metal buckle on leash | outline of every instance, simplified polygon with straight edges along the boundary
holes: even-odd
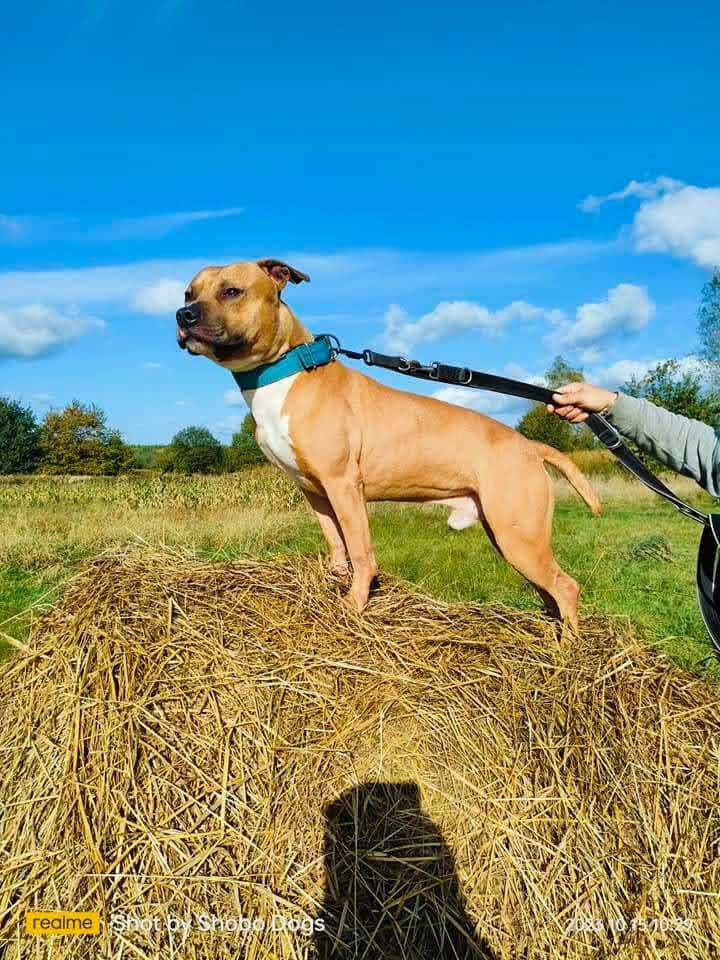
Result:
[[[452,367],[447,369],[457,370],[457,374],[453,378],[458,385],[469,385],[472,380],[472,371],[468,368],[458,368]],[[440,368],[444,365],[436,361],[429,366],[429,378],[435,381],[440,381]]]
[[[429,366],[424,365],[416,360],[403,358],[399,358],[402,365],[397,368],[399,372],[406,373],[419,373],[428,374],[428,378],[432,378],[432,372],[436,364]]]

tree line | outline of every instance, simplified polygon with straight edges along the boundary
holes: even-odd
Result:
[[[74,401],[61,411],[50,410],[40,423],[32,409],[11,398],[0,397],[0,474],[25,474],[37,472],[59,475],[115,475],[133,470],[141,469],[188,474],[233,472],[263,461],[264,457],[255,440],[252,417],[248,414],[228,445],[222,444],[207,428],[191,426],[177,432],[168,446],[131,446],[123,440],[119,431],[108,427],[105,413],[98,406]]]
[[[118,431],[108,427],[105,414],[96,406],[74,401],[61,411],[50,410],[40,423],[30,408],[13,399],[0,397],[0,474],[23,474],[38,471],[50,474],[114,475],[137,468],[188,474],[233,472],[265,460],[254,438],[254,423],[249,413],[227,446],[221,443],[207,428],[193,425],[177,432],[168,446],[132,446],[125,443]],[[698,361],[690,365],[677,358],[662,361],[640,378],[633,378],[621,387],[626,393],[647,399],[675,413],[700,420],[720,430],[720,269],[716,269],[702,289],[697,315]],[[591,448],[597,444],[591,432],[548,413],[542,404],[530,406],[516,428],[528,438],[547,443],[566,453]],[[546,384],[552,388],[567,382],[584,380],[583,369],[571,366],[559,355],[546,372]]]

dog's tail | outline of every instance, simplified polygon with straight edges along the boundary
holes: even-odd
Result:
[[[587,478],[570,458],[556,449],[546,444],[538,443],[540,455],[544,461],[548,462],[560,471],[586,503],[594,515],[600,514],[602,508],[599,498]]]

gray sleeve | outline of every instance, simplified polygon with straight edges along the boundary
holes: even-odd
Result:
[[[620,393],[606,415],[616,429],[658,460],[678,472],[691,477],[714,496],[720,496],[720,442],[714,429],[702,422],[671,413],[647,401]]]

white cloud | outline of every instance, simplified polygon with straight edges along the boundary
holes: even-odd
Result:
[[[141,288],[155,283],[164,278],[170,278],[185,284],[203,265],[203,261],[195,259],[151,260],[113,266],[74,268],[64,270],[8,271],[0,274],[0,293],[5,304],[18,305],[30,302],[41,294],[44,301],[59,305],[74,304],[78,305],[115,304],[127,307]]]
[[[156,371],[161,369],[165,369],[166,365],[164,363],[149,361],[139,364],[141,369],[148,371]]]
[[[0,214],[0,241],[10,245],[20,245],[32,242],[46,242],[52,239],[81,242],[116,242],[130,239],[162,237],[195,223],[241,215],[242,207],[229,207],[212,210],[184,211],[114,219],[93,224],[84,219],[52,216],[26,216],[10,217]]]
[[[184,293],[187,283],[183,283],[177,280],[167,279],[160,279],[154,283],[140,288],[134,296],[131,305],[133,309],[139,312],[154,315],[174,314],[184,301]]]
[[[112,220],[89,230],[88,234],[91,239],[102,239],[115,241],[143,237],[161,237],[194,223],[237,216],[243,213],[243,207],[230,207],[221,209],[209,210],[187,211]]]
[[[595,195],[591,194],[585,197],[577,206],[584,212],[593,212],[609,201],[620,201],[632,197],[647,200],[653,199],[662,193],[684,187],[683,183],[668,177],[661,176],[652,181],[639,181],[631,180],[623,189],[604,195]]]
[[[686,184],[678,180],[663,176],[653,181],[630,181],[622,190],[603,196],[588,195],[579,205],[582,210],[591,213],[610,200],[622,200],[632,197],[641,201],[630,228],[630,235],[636,252],[660,252],[691,260],[703,268],[720,267],[720,187],[704,188]]]
[[[546,379],[544,375],[539,373],[533,373],[526,368],[514,362],[508,362],[503,369],[503,375],[518,380],[541,386],[546,386]]]
[[[609,388],[617,388],[632,379],[642,379],[648,371],[661,362],[661,358],[645,360],[636,360],[622,359],[608,366],[587,371],[587,381]]]
[[[655,312],[655,305],[649,297],[645,288],[633,284],[623,283],[609,290],[606,301],[582,304],[577,310],[575,320],[571,322],[561,322],[547,338],[557,349],[565,348],[569,349],[576,348],[583,351],[587,357],[598,359],[598,344],[613,334],[623,335],[641,330],[646,326]]]
[[[527,406],[527,401],[517,398],[489,392],[469,389],[456,386],[446,386],[434,392],[431,396],[437,399],[493,416],[518,412]]]
[[[598,345],[591,345],[580,351],[579,358],[581,363],[586,365],[597,363],[602,359],[604,352]]]
[[[635,248],[641,252],[667,252],[679,257],[690,259],[702,267],[709,268],[720,266],[720,188],[701,188],[693,186],[685,186],[641,205],[633,221],[632,232]]]
[[[556,323],[562,315],[559,311],[548,311],[523,301],[516,301],[497,311],[491,311],[482,305],[469,301],[442,301],[430,312],[413,321],[403,309],[395,304],[390,306],[385,317],[384,341],[389,349],[402,353],[410,351],[416,344],[433,341],[452,334],[464,331],[480,332],[490,336],[496,336],[511,322],[546,318]]]
[[[235,432],[239,431],[245,418],[246,414],[240,415],[229,415],[217,422],[214,429],[218,433],[222,436],[230,436]]]
[[[245,402],[242,393],[239,388],[225,390],[223,397],[225,404],[232,406],[243,405]]]
[[[460,332],[477,332],[491,336],[499,335],[510,323],[537,320],[542,320],[553,328],[546,338],[557,349],[574,349],[580,352],[583,363],[597,363],[602,357],[601,344],[612,335],[623,335],[641,330],[645,327],[655,312],[655,305],[650,299],[645,288],[631,284],[621,284],[609,291],[605,301],[580,305],[573,320],[557,309],[547,309],[522,301],[516,301],[496,312],[471,301],[442,301],[430,312],[414,320],[401,308],[394,304],[386,312],[383,338],[387,349],[403,354],[410,353],[417,344],[429,342]]]
[[[40,304],[28,304],[20,307],[0,310],[0,356],[32,357],[44,354],[59,346],[72,341],[92,330],[102,329],[105,323],[98,318],[71,311],[61,312],[51,306]]]
[[[453,287],[469,292],[492,285],[525,283],[536,277],[546,277],[551,268],[592,259],[608,251],[612,244],[573,241],[562,243],[480,251],[426,252],[380,249],[357,249],[334,253],[272,252],[280,258],[308,272],[314,281],[291,292],[294,298],[302,298],[304,305],[322,305],[321,311],[325,314],[328,303],[339,305],[372,297],[391,299],[405,293]],[[0,289],[5,304],[19,304],[31,302],[42,291],[43,299],[58,305],[111,303],[127,307],[149,287],[175,282],[177,292],[204,266],[212,262],[225,262],[228,258],[211,254],[204,258],[161,259],[99,267],[75,268],[64,270],[26,270],[0,272]],[[268,251],[247,251],[247,260]],[[171,306],[168,298],[162,301],[162,313]],[[161,302],[159,295],[152,308],[160,310]]]
[[[34,393],[29,397],[32,402],[42,406],[50,406],[56,399],[55,395],[47,393]]]
[[[463,289],[485,287],[489,284],[502,284],[509,281],[518,282],[537,276],[545,276],[552,267],[593,259],[615,247],[614,243],[572,240],[563,242],[499,248],[476,251],[459,250],[443,252],[364,248],[332,253],[318,253],[295,251],[273,254],[310,274],[314,283],[320,279],[325,289],[353,295],[371,290],[378,295],[450,286]],[[315,286],[301,287],[304,295],[311,294]]]
[[[632,379],[641,379],[652,369],[662,363],[667,362],[668,357],[636,360],[622,359],[608,366],[588,371],[587,379],[591,382],[610,388],[618,388]],[[704,380],[708,377],[709,373],[707,366],[698,355],[690,354],[677,360],[677,376],[681,377],[687,373],[698,375]]]

